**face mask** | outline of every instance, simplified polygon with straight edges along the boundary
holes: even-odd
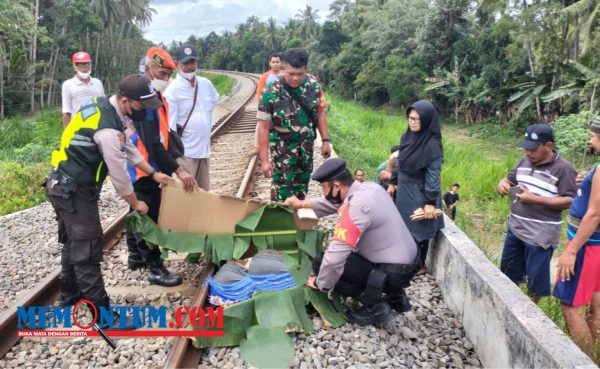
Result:
[[[88,79],[90,77],[91,73],[91,71],[89,72],[85,72],[77,71],[77,74],[79,78],[84,79]]]
[[[343,203],[343,199],[341,197],[341,191],[338,191],[337,195],[334,196],[332,195],[333,191],[333,185],[332,185],[329,192],[325,197],[330,203],[336,205],[341,204]]]
[[[131,109],[131,113],[126,115],[132,120],[135,121],[141,121],[145,120],[146,116],[146,111],[143,107],[141,110]]]
[[[155,90],[161,93],[163,93],[166,88],[167,88],[170,82],[169,80],[166,81],[157,79],[153,79],[151,82],[152,85]]]
[[[170,82],[170,80],[166,80],[166,81],[158,79],[154,76],[151,70],[150,69],[150,73],[152,77],[151,83],[154,89],[162,94],[164,91],[168,86]]]
[[[178,72],[179,76],[180,75],[187,80],[191,80],[196,74],[196,70],[195,70],[192,72],[184,72],[180,70]]]

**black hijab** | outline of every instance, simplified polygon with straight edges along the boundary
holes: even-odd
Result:
[[[397,160],[400,168],[405,172],[412,173],[416,173],[429,165],[434,160],[443,156],[441,130],[438,113],[437,110],[432,103],[426,100],[420,100],[408,107],[406,113],[407,119],[411,110],[416,110],[420,117],[421,128],[419,132],[412,132],[409,127],[405,134],[401,136],[399,151]]]

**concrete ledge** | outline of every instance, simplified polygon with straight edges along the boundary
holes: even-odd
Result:
[[[427,264],[429,270],[435,277],[441,289],[445,301],[451,310],[463,323],[467,337],[471,340],[484,367],[489,368],[554,368],[599,369],[596,365],[515,285],[492,264],[483,253],[449,218],[445,217],[446,227],[440,232],[429,252]]]

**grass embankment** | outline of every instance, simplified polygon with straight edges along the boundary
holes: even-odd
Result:
[[[210,80],[218,92],[220,96],[230,95],[232,89],[235,84],[235,80],[230,77],[226,75],[213,73],[204,72],[200,72],[199,75],[206,78]]]
[[[61,114],[56,108],[37,114],[34,118],[26,119],[15,117],[0,121],[0,215],[6,214],[33,206],[45,201],[45,193],[40,185],[50,169],[50,155],[53,148],[58,144],[62,130],[62,123]]]
[[[517,150],[520,134],[504,127],[487,124],[472,127],[443,123],[444,163],[442,169],[442,192],[448,191],[451,185],[456,182],[460,183],[460,202],[458,206],[456,223],[482,250],[494,264],[499,265],[506,227],[506,221],[510,208],[509,199],[498,196],[495,191],[495,186],[522,157],[522,153]],[[365,177],[372,181],[378,165],[388,158],[390,147],[399,143],[400,137],[408,126],[403,112],[389,114],[377,111],[355,103],[342,100],[334,96],[328,96],[330,103],[329,124],[333,145],[339,156],[347,160],[350,170],[360,169],[365,171]],[[565,330],[565,324],[560,308],[560,303],[556,298],[548,297],[542,299],[539,306],[561,329]],[[555,257],[559,255],[562,250],[556,250]]]

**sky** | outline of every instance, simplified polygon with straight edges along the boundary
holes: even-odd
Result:
[[[275,18],[280,26],[289,19],[294,17],[298,10],[303,9],[308,5],[318,10],[319,22],[323,22],[328,14],[329,0],[151,0],[150,7],[156,10],[151,23],[144,29],[145,37],[156,43],[163,42],[168,46],[172,40],[179,41],[185,41],[190,35],[205,36],[214,31],[219,34],[226,30],[234,30],[236,25],[245,22],[248,17],[254,15],[264,22],[270,17]]]

